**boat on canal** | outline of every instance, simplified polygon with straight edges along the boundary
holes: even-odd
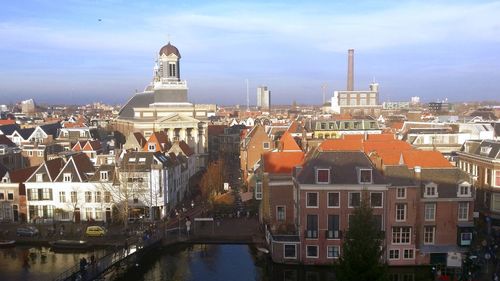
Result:
[[[89,248],[90,246],[88,242],[83,240],[59,240],[55,241],[49,242],[50,245],[53,250],[85,250]]]
[[[0,247],[10,247],[15,246],[16,241],[14,240],[0,240]]]

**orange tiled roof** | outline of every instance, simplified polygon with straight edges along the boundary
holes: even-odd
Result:
[[[370,141],[391,141],[395,140],[395,138],[394,134],[389,134],[385,133],[387,134],[368,134],[367,136],[367,140]]]
[[[324,141],[319,145],[319,150],[322,151],[362,151],[363,149],[363,144],[361,139],[328,139]]]
[[[413,150],[414,148],[408,143],[403,141],[397,140],[392,140],[390,141],[365,141],[363,144],[363,150],[367,153],[374,151],[381,151],[385,150],[392,151],[396,151],[400,152],[402,151]]]
[[[298,145],[295,140],[292,136],[287,130],[282,136],[280,139],[279,143],[279,147],[280,147],[282,151],[301,151],[301,149]]]
[[[282,174],[291,173],[294,167],[302,164],[304,160],[305,153],[301,152],[268,152],[263,154],[264,164],[264,171],[269,173],[278,174]]]
[[[438,151],[424,151],[414,149],[416,150],[398,151],[391,150],[381,151],[377,151],[377,153],[382,159],[384,165],[406,165],[409,169],[419,166],[423,168],[449,168],[453,167],[451,163]]]
[[[17,123],[14,121],[16,120],[9,119],[4,119],[0,120],[0,125],[8,125]]]

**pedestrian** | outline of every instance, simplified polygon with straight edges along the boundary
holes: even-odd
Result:
[[[93,265],[95,264],[95,257],[96,256],[92,255],[90,257],[90,264]]]
[[[191,222],[188,216],[186,219],[186,230],[189,237],[190,231]]]

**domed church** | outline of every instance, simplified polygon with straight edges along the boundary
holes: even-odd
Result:
[[[212,104],[205,105],[195,104],[188,102],[188,89],[186,80],[181,80],[180,71],[180,63],[181,55],[177,47],[169,43],[162,47],[159,52],[153,70],[153,80],[148,84],[143,92],[134,94],[122,108],[114,122],[114,129],[125,136],[135,132],[141,132],[146,139],[155,132],[164,131],[171,142],[178,140],[184,140],[193,150],[197,156],[197,168],[204,167],[207,159],[207,120],[210,114],[216,112],[216,105]]]

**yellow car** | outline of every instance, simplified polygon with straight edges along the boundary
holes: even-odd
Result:
[[[102,227],[98,226],[88,226],[86,230],[86,235],[90,237],[104,236],[106,233],[106,229]]]

